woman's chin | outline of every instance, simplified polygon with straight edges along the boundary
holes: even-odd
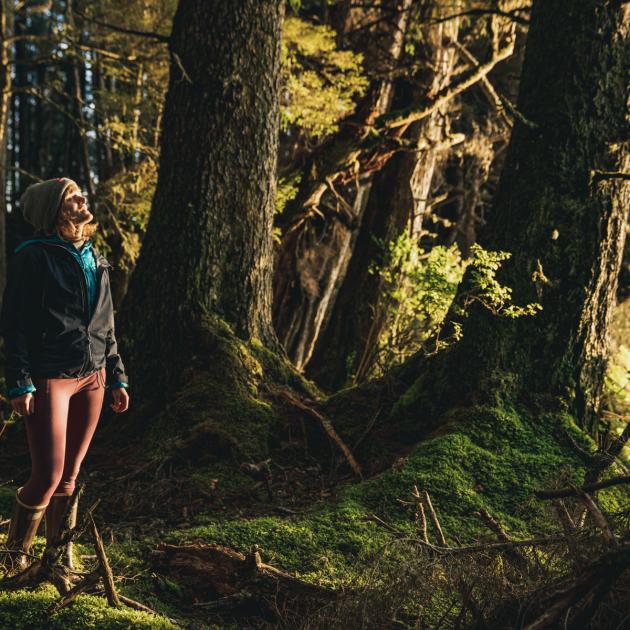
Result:
[[[94,220],[94,216],[89,212],[86,212],[86,213],[76,219],[75,223],[80,226],[81,225],[85,225],[90,223]]]

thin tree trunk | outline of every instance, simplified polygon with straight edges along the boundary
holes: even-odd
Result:
[[[92,176],[91,159],[90,161],[88,138],[85,132],[86,127],[83,106],[83,93],[82,86],[85,80],[84,69],[80,68],[78,59],[75,55],[72,61],[73,83],[74,91],[73,95],[74,109],[74,115],[77,125],[76,133],[79,138],[81,150],[81,162],[85,184],[87,188],[90,208],[95,209],[96,205],[96,197],[95,184]],[[76,25],[74,17],[74,9],[77,4],[76,2],[71,2],[68,7],[67,16],[71,28],[75,31],[75,35],[81,43],[83,39],[83,33],[78,31]]]
[[[261,3],[251,0],[240,0],[228,3],[217,0],[181,0],[173,22],[170,79],[165,105],[158,180],[146,237],[123,304],[119,328],[124,340],[122,344],[135,390],[145,399],[162,400],[188,377],[197,360],[209,360],[195,355],[206,318],[218,316],[242,338],[257,338],[274,349],[277,343],[271,325],[272,228],[279,121],[278,91],[280,31],[284,2],[280,0]]]
[[[10,64],[10,48],[9,35],[11,31],[11,18],[8,7],[13,5],[5,0],[0,0],[0,296],[3,295],[6,282],[6,217],[7,151],[8,129],[12,96],[12,80]]]
[[[411,225],[415,236],[419,236],[438,156],[449,148],[446,126],[448,105],[444,105],[424,120],[412,123],[404,137],[423,150],[404,152],[395,155],[376,176],[347,273],[327,326],[318,339],[312,361],[307,368],[308,374],[324,387],[336,390],[347,383],[350,377],[361,380],[373,362],[382,330],[387,305],[381,300],[381,282],[378,275],[370,273],[370,266],[383,254],[375,238],[383,242],[393,241]],[[432,73],[428,78],[429,96],[438,92],[450,81],[457,53],[452,43],[458,40],[459,20],[455,19],[434,26],[429,34],[432,54],[426,61]],[[416,90],[414,100],[420,102],[428,96],[425,91]]]
[[[318,176],[315,182],[308,176],[310,165],[305,171],[307,175],[291,211],[298,217],[297,222],[289,227],[278,253],[274,289],[274,326],[285,349],[297,368],[301,369],[308,363],[321,330],[330,314],[343,281],[362,219],[372,180],[371,171],[358,174],[354,181],[344,186]],[[353,137],[360,134],[355,130],[373,123],[378,116],[388,111],[392,100],[393,83],[392,74],[403,51],[404,37],[408,23],[411,0],[392,0],[384,3],[382,10],[392,19],[382,21],[375,36],[378,43],[367,64],[386,77],[372,83],[356,114],[325,151],[331,155],[340,151],[346,155],[356,150]],[[300,213],[308,214],[309,209],[325,202],[326,194],[337,207],[337,211],[330,212],[323,223],[318,216],[301,220]]]

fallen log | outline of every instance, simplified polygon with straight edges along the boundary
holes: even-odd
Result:
[[[180,546],[161,543],[153,553],[153,563],[157,572],[180,585],[191,603],[198,606],[208,602],[219,602],[223,599],[238,601],[238,594],[247,598],[249,609],[253,598],[259,610],[255,614],[265,616],[275,616],[282,610],[290,610],[292,614],[312,611],[336,599],[339,595],[336,591],[304,581],[263,562],[256,547],[248,556],[220,545],[192,544]]]

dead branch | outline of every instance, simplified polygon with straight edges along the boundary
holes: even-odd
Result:
[[[170,41],[170,37],[158,33],[126,28],[106,22],[90,17],[75,9],[74,13],[84,20],[98,25],[113,31],[144,38],[146,38],[163,43],[167,43]]]
[[[513,123],[507,115],[502,100],[485,74],[480,80],[480,85],[484,93],[490,102],[494,107],[508,127],[512,127]],[[478,59],[464,46],[459,42],[454,39],[451,43],[456,47],[460,54],[464,57],[466,61],[474,67],[478,67],[481,65]]]
[[[419,524],[419,532],[421,536],[421,540],[426,543],[429,543],[427,528],[427,520],[422,501],[422,497],[416,485],[414,485],[412,495],[416,508],[416,523]]]
[[[362,480],[364,478],[361,466],[356,460],[351,452],[334,428],[330,420],[329,420],[313,408],[306,405],[284,389],[274,391],[290,404],[310,416],[318,420],[326,433],[329,437],[339,448],[345,457],[348,463],[357,476]]]
[[[561,617],[573,609],[577,611],[576,615],[571,621],[571,627],[584,628],[589,626],[589,621],[601,601],[603,596],[612,586],[617,579],[630,565],[630,545],[627,545],[611,550],[584,568],[567,582],[564,578],[559,588],[547,589],[550,594],[545,601],[541,603],[541,608],[544,612],[533,622],[527,626],[524,630],[540,630],[557,628]]]
[[[408,534],[398,529],[373,513],[363,519],[366,521],[375,523],[387,530],[401,540],[409,542],[410,544],[422,547],[443,555],[456,555],[512,548],[531,547],[541,546],[551,544],[565,543],[565,538],[560,536],[523,540],[514,540],[507,542],[489,543],[474,545],[455,547],[438,546],[430,543],[426,543],[415,538],[409,538]]]
[[[86,576],[83,580],[62,596],[62,599],[55,603],[50,610],[50,614],[54,614],[74,601],[79,594],[85,593],[95,588],[99,582],[101,578],[100,574],[96,571]]]
[[[395,112],[381,116],[377,121],[377,125],[391,129],[406,126],[412,122],[426,118],[449,101],[482,79],[499,63],[512,55],[514,50],[515,38],[511,37],[504,49],[495,52],[491,60],[484,64],[479,66],[466,78],[457,82],[455,85],[451,84],[439,91],[429,105],[419,109],[410,108],[406,110]]]
[[[608,522],[598,506],[589,494],[588,494],[581,489],[581,488],[575,488],[577,494],[593,517],[596,524],[601,530],[605,541],[612,546],[618,546],[619,543]]]
[[[448,547],[440,524],[435,511],[433,507],[429,493],[427,491],[423,491],[422,496],[425,504],[429,512],[429,516],[434,528],[436,535],[438,541],[440,545],[444,547]]]
[[[94,541],[96,553],[99,561],[99,567],[98,571],[102,578],[108,602],[111,607],[119,607],[121,603],[114,584],[113,576],[100,534],[97,528],[91,513],[88,514],[89,524]]]
[[[331,589],[306,582],[263,562],[257,547],[247,556],[232,549],[216,545],[195,544],[179,546],[161,543],[153,553],[153,563],[159,572],[180,584],[191,597],[206,602],[209,598],[219,603],[225,598],[244,592],[255,598],[272,614],[289,602],[292,609],[298,607],[302,612],[335,600],[338,594]]]
[[[428,25],[437,24],[462,17],[472,16],[477,17],[484,17],[490,15],[494,15],[507,18],[518,24],[525,26],[529,26],[529,19],[520,16],[519,13],[530,11],[527,7],[521,8],[517,8],[511,11],[505,11],[488,7],[489,8],[477,9],[478,8],[468,10],[445,16],[438,17],[427,22]]]
[[[587,492],[591,492],[617,485],[630,483],[630,475],[626,475],[611,478],[602,482],[587,484],[581,487],[569,486],[571,487],[554,490],[539,490],[534,492],[536,497],[542,499],[552,499],[563,498],[573,496],[579,496],[579,491]]]
[[[495,533],[500,541],[507,542],[512,542],[512,540],[502,526],[485,508],[481,508],[476,514],[486,525],[489,529]],[[519,567],[526,570],[529,566],[529,559],[521,553],[515,549],[509,549],[505,551]]]

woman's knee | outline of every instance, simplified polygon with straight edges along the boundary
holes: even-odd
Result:
[[[47,503],[52,495],[55,493],[62,480],[63,470],[58,471],[52,470],[31,477],[20,492],[20,498],[25,504],[32,505],[39,505]]]

